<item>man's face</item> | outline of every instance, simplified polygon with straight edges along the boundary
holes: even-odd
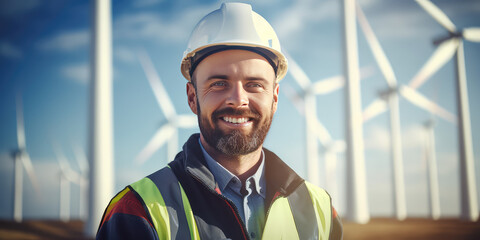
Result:
[[[198,117],[201,135],[209,146],[224,154],[236,156],[250,153],[256,150],[262,145],[271,124],[272,119],[277,107],[278,97],[278,86],[273,68],[261,55],[245,50],[226,50],[211,55],[204,59],[197,67],[194,73],[195,88],[191,83],[187,84],[187,91],[190,108]]]

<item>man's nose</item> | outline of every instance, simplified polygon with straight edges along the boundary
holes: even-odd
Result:
[[[248,106],[249,102],[248,98],[248,94],[247,92],[244,88],[242,83],[238,81],[238,83],[233,84],[229,95],[227,98],[227,100],[226,104],[229,106],[233,107],[237,107]]]

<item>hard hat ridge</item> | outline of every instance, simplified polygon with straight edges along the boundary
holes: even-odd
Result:
[[[277,36],[270,24],[262,17],[251,9],[253,8],[249,4],[228,2],[230,3],[223,3],[220,8],[210,13],[200,20],[192,32],[190,39],[181,64],[181,70],[184,77],[190,81],[193,73],[197,65],[208,56],[214,53],[230,49],[242,49],[252,51],[262,56],[267,59],[274,69],[277,77],[277,82],[285,76],[287,69],[287,62],[285,56],[282,54],[280,44]]]

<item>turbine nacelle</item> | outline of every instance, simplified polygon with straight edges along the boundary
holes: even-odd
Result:
[[[449,40],[453,38],[464,39],[463,32],[449,32],[448,36],[445,36],[439,37],[433,40],[433,43],[436,47],[444,42]]]
[[[390,87],[384,90],[379,91],[378,94],[380,98],[386,101],[388,101],[388,100],[392,95],[397,94],[399,93],[399,89],[396,85],[395,87]]]

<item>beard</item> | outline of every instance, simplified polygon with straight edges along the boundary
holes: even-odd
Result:
[[[263,143],[270,128],[273,117],[273,102],[272,105],[271,115],[262,121],[260,119],[261,115],[254,110],[247,109],[237,110],[230,108],[226,108],[214,111],[209,122],[208,116],[202,116],[200,106],[197,105],[199,128],[205,140],[209,145],[225,155],[236,156],[245,155],[258,149]],[[239,130],[233,130],[227,133],[220,129],[218,122],[222,120],[218,117],[222,115],[248,116],[253,122],[253,127],[250,133],[246,134]],[[209,123],[213,123],[213,126]]]

